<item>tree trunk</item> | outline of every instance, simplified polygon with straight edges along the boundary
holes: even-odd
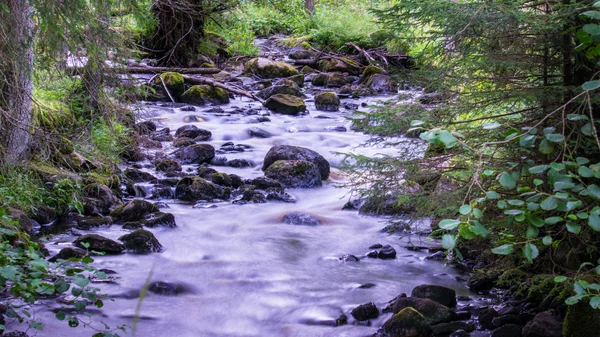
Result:
[[[310,15],[314,15],[316,11],[315,10],[315,0],[305,0],[305,8]]]
[[[8,11],[0,10],[0,111],[1,115],[0,126],[0,161],[10,164],[25,159],[31,138],[30,130],[32,117],[32,84],[33,62],[33,9],[28,0],[4,0]]]

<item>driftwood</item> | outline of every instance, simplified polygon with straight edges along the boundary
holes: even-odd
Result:
[[[226,84],[216,81],[207,78],[187,75],[183,75],[184,80],[190,83],[195,84],[202,84],[209,85],[221,88],[230,92],[238,95],[247,97],[257,101],[264,104],[264,100],[251,93],[236,86],[228,84]]]
[[[177,72],[183,74],[215,74],[221,72],[221,69],[211,68],[185,68],[165,67],[133,66],[128,67],[120,68],[113,68],[112,71],[124,73],[141,74],[152,74],[168,72]]]

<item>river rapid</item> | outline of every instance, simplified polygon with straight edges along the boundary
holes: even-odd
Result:
[[[350,190],[341,186],[348,178],[337,168],[344,157],[337,153],[358,153],[371,156],[404,152],[402,148],[360,147],[370,139],[367,135],[352,131],[349,117],[354,109],[343,108],[346,103],[357,104],[363,112],[383,102],[397,99],[396,95],[342,100],[339,113],[317,111],[314,104],[314,90],[308,82],[304,90],[309,113],[302,116],[289,116],[272,113],[250,99],[237,97],[216,112],[213,106],[196,107],[194,111],[183,111],[180,104],[143,102],[137,107],[139,120],[153,120],[159,128],[168,127],[173,132],[181,126],[189,124],[190,116],[198,117],[192,124],[212,132],[210,143],[218,150],[226,142],[247,145],[245,152],[220,154],[229,160],[239,158],[254,163],[253,167],[239,168],[209,165],[220,172],[237,174],[245,179],[263,176],[262,162],[268,150],[275,145],[291,145],[309,148],[323,155],[332,165],[331,177],[319,188],[285,190],[297,200],[294,204],[272,201],[263,204],[236,204],[229,202],[189,204],[174,200],[160,200],[169,206],[161,211],[175,214],[177,228],[150,228],[163,247],[163,252],[144,255],[126,254],[95,257],[95,267],[114,270],[114,282],[94,284],[115,300],[105,302],[105,307],[93,311],[92,320],[97,327],[101,321],[112,327],[122,324],[132,325],[134,315],[140,315],[134,335],[148,337],[169,336],[185,337],[300,336],[370,336],[391,316],[383,313],[368,326],[356,323],[350,314],[353,307],[373,301],[381,311],[389,300],[422,284],[438,284],[454,289],[458,295],[474,295],[466,287],[459,271],[441,261],[426,260],[427,251],[416,252],[404,248],[410,241],[425,246],[432,244],[423,237],[390,235],[381,232],[390,218],[360,215],[357,210],[341,210],[350,197]],[[53,318],[54,314],[49,309],[38,309],[37,314],[47,325],[39,336],[90,336],[94,331],[84,328],[73,329]],[[140,291],[149,280],[180,285],[181,293],[169,296],[148,292],[137,311]],[[282,216],[290,212],[308,213],[324,222],[318,226],[297,226],[281,223]],[[378,243],[393,246],[397,252],[396,259],[386,260],[364,257],[370,246]],[[52,255],[71,244],[77,233],[69,231],[54,237],[47,247]],[[118,225],[92,231],[109,238],[115,239],[128,232]],[[267,138],[251,137],[247,129],[258,127],[272,135]],[[421,152],[424,146],[419,140],[406,138],[405,145]],[[151,162],[141,162],[142,169],[160,178]],[[339,258],[347,253],[361,258],[360,262],[342,262]],[[163,149],[153,150],[169,154],[175,151],[170,142],[163,142]],[[348,316],[348,324],[335,327],[335,320],[344,314]],[[413,231],[430,226],[427,219],[415,222]],[[411,90],[401,92],[403,97],[416,97],[420,93]],[[194,171],[198,165],[184,165],[183,172]],[[260,116],[269,117],[269,121],[258,122]],[[250,115],[242,111],[255,111]],[[134,334],[130,328],[126,335]]]

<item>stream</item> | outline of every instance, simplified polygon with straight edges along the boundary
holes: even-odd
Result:
[[[245,152],[218,154],[229,160],[239,158],[254,163],[252,167],[239,168],[209,165],[220,172],[238,175],[245,179],[263,176],[262,162],[268,150],[274,145],[291,145],[309,148],[323,155],[332,165],[331,177],[319,188],[285,190],[298,200],[294,203],[271,201],[261,204],[238,204],[227,201],[192,205],[174,199],[160,200],[169,207],[160,211],[175,214],[177,228],[158,227],[150,229],[163,246],[163,252],[144,255],[130,253],[95,257],[95,267],[115,270],[114,282],[95,284],[113,299],[93,313],[92,320],[96,323],[103,322],[112,327],[122,324],[132,325],[140,291],[148,280],[179,284],[180,293],[168,296],[148,292],[141,302],[135,336],[217,337],[234,336],[371,336],[392,314],[382,314],[369,325],[357,324],[349,313],[354,307],[369,302],[375,303],[381,312],[389,300],[422,284],[438,284],[454,289],[458,295],[472,296],[476,301],[484,301],[468,290],[460,271],[440,261],[426,260],[427,252],[404,249],[410,242],[425,246],[433,244],[416,235],[401,237],[381,232],[390,218],[360,215],[357,210],[341,210],[350,197],[350,191],[339,186],[348,178],[337,168],[343,157],[335,153],[358,153],[366,155],[397,154],[401,149],[361,147],[370,137],[350,129],[352,109],[344,108],[345,103],[354,103],[367,112],[368,106],[395,99],[396,95],[341,100],[340,112],[317,111],[314,104],[314,90],[309,81],[303,89],[309,115],[293,116],[272,113],[250,99],[237,97],[216,112],[213,106],[195,107],[195,111],[181,111],[184,105],[158,102],[141,102],[138,111],[139,120],[153,120],[159,128],[169,127],[172,133],[196,115],[194,125],[212,131],[211,145],[218,149],[227,142],[246,145]],[[40,309],[35,313],[47,324],[39,336],[91,336],[91,329],[69,328],[66,323],[57,321],[50,310]],[[281,223],[282,217],[289,212],[307,213],[323,221],[320,226],[298,226]],[[378,244],[393,246],[397,252],[396,258],[387,260],[365,257],[371,245]],[[78,232],[69,231],[54,237],[46,246],[52,255],[71,244]],[[113,240],[128,232],[117,225],[97,229],[92,231]],[[164,176],[148,161],[141,163],[142,169],[160,178]],[[267,138],[250,137],[249,128],[259,128],[272,135]],[[422,141],[406,138],[406,146],[423,149]],[[361,258],[359,262],[341,262],[340,256],[351,254]],[[429,226],[429,220],[415,221],[413,232]],[[163,142],[163,148],[155,150],[168,154],[175,150],[169,142]],[[344,313],[348,318],[348,324],[335,327],[335,322]],[[197,165],[183,165],[183,172],[195,171]],[[414,97],[420,93],[408,90],[400,94]],[[459,301],[459,307],[474,303]],[[269,117],[269,121],[261,121],[260,116]],[[149,191],[151,185],[140,185]],[[242,111],[255,111],[249,115]]]

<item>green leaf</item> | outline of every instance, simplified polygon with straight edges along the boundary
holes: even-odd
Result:
[[[549,217],[544,220],[545,225],[546,224],[553,225],[555,224],[563,221],[563,218],[561,217],[556,216],[554,217]]]
[[[537,166],[531,167],[529,168],[529,172],[532,174],[538,174],[543,172],[549,168],[549,165],[539,165]]]
[[[523,135],[525,136],[521,136],[519,140],[519,144],[520,146],[525,148],[532,147],[535,145],[535,141],[536,137],[535,135]]]
[[[448,234],[444,234],[441,241],[441,244],[443,248],[449,250],[454,248],[456,244],[456,241],[455,236]]]
[[[561,283],[567,280],[567,277],[565,276],[557,276],[554,278],[554,282],[559,283]]]
[[[557,143],[562,143],[564,140],[564,136],[560,134],[546,134],[545,138],[552,142]]]
[[[475,221],[475,225],[470,227],[470,230],[477,235],[478,235],[484,238],[489,234],[489,232],[479,221]]]
[[[523,256],[531,263],[533,259],[535,259],[539,254],[538,248],[533,244],[527,242],[523,248]]]
[[[583,30],[587,33],[591,35],[600,35],[600,26],[587,24],[588,25],[584,25]],[[596,80],[592,81],[588,81],[584,83],[581,87],[585,90],[594,90],[600,88],[600,80]],[[588,30],[593,31],[596,33],[594,34],[590,33],[590,32],[585,30],[587,26]]]
[[[567,117],[568,120],[572,121],[576,121],[589,120],[589,119],[586,115],[576,114],[568,114]]]
[[[459,208],[459,210],[460,214],[465,215],[469,214],[472,210],[472,207],[469,205],[465,205],[467,204],[463,205]]]
[[[516,215],[523,214],[524,212],[523,210],[517,209],[512,209],[510,210],[506,210],[503,212],[507,215]]]
[[[483,129],[485,130],[494,129],[499,127],[502,125],[499,123],[487,123],[483,125]]]
[[[539,231],[536,227],[530,226],[529,225],[526,231],[526,237],[530,239],[538,237]]]
[[[528,219],[531,224],[536,227],[543,227],[545,224],[545,222],[541,219],[537,217],[529,215],[528,214]]]
[[[587,186],[587,190],[590,194],[592,196],[595,198],[600,200],[600,187],[594,184]]]
[[[577,164],[581,165],[585,165],[589,163],[590,161],[590,160],[584,157],[577,157],[576,160]]]
[[[503,209],[507,207],[509,205],[506,202],[506,201],[501,200],[497,202],[497,206],[499,209]]]
[[[438,225],[439,227],[446,230],[452,230],[456,228],[460,225],[461,221],[460,220],[452,219],[443,219]]]
[[[581,13],[582,16],[586,16],[595,19],[600,19],[600,11],[588,11]]]
[[[73,283],[74,283],[78,286],[83,288],[89,284],[89,279],[86,277],[82,275],[76,275],[73,279]]]
[[[544,210],[552,210],[556,209],[558,204],[557,200],[553,197],[552,196],[547,198],[540,204],[540,207]]]
[[[75,304],[75,309],[76,311],[80,311],[84,309],[85,309],[86,305],[87,304],[83,301],[77,301],[73,304]]]
[[[554,190],[561,190],[573,188],[576,184],[571,182],[558,181],[554,183]]]
[[[565,300],[565,304],[569,305],[573,305],[578,303],[580,300],[584,298],[584,296],[582,295],[576,295],[571,297],[570,297]]]
[[[499,199],[501,197],[500,194],[495,191],[487,191],[486,193],[486,197],[489,199]]]
[[[580,166],[578,169],[578,174],[582,177],[586,178],[590,178],[594,176],[594,171],[585,166]]]
[[[597,213],[593,213],[589,215],[588,222],[589,226],[596,231],[600,231],[600,215],[597,214]]]
[[[587,136],[592,136],[593,132],[593,129],[591,123],[587,123],[580,129],[583,134]]]
[[[480,218],[484,215],[483,214],[481,210],[477,208],[473,208],[473,216],[477,219],[482,219]]]
[[[538,149],[540,153],[545,154],[547,155],[552,153],[554,149],[553,148],[552,143],[545,139],[543,139],[540,143]]]
[[[1,275],[4,279],[11,280],[15,280],[18,270],[16,266],[11,265],[7,265],[7,266],[0,267],[0,277]]]
[[[532,202],[528,202],[527,205],[527,209],[530,211],[535,211],[539,209],[540,207],[538,203]]]
[[[515,206],[520,206],[524,205],[524,201],[517,199],[512,199],[507,201],[508,203],[509,204]]]
[[[547,246],[552,244],[553,240],[551,236],[545,236],[544,238],[543,236],[542,243]]]
[[[438,138],[445,146],[446,148],[450,148],[456,145],[457,144],[457,140],[449,131],[445,130],[444,130],[439,134]]]
[[[589,303],[592,308],[594,309],[598,309],[600,306],[600,296],[595,296],[591,298]]]
[[[579,224],[575,223],[567,222],[566,227],[568,231],[569,232],[575,234],[579,234],[581,230],[581,226]]]
[[[558,163],[554,162],[550,164],[550,166],[552,169],[552,170],[560,172],[560,171],[564,170],[566,166],[562,163]]]
[[[503,188],[512,189],[516,187],[516,181],[511,174],[507,172],[503,172],[500,177],[499,180],[499,182]]]
[[[61,321],[65,319],[65,312],[61,311],[60,311],[58,312],[57,312],[55,316],[57,320],[60,320]]]
[[[490,176],[494,174],[495,172],[492,170],[487,169],[483,171],[482,175],[486,176]]]
[[[73,328],[77,327],[79,324],[79,319],[78,321],[77,317],[71,316],[68,320],[68,325]]]
[[[413,127],[420,126],[424,124],[425,124],[425,122],[420,120],[413,120],[410,122],[410,126]]]
[[[538,179],[534,179],[534,181],[533,181],[535,186],[539,186],[545,183],[543,182],[545,181]]]
[[[491,250],[494,254],[503,255],[507,255],[511,253],[512,253],[514,245],[512,244],[505,244],[494,248]]]

